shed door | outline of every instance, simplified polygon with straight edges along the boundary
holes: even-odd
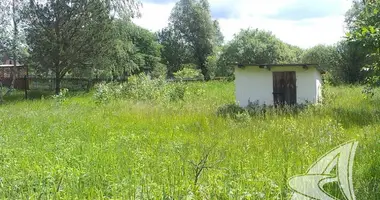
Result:
[[[286,104],[288,105],[292,105],[296,104],[297,95],[296,94],[296,74],[293,70],[288,72],[273,72],[273,92],[274,104],[277,105],[282,105]]]

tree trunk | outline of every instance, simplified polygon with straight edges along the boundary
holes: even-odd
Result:
[[[16,10],[16,4],[15,0],[13,0],[12,3],[13,17],[12,15],[13,21],[13,39],[12,43],[13,55],[13,67],[11,71],[11,81],[10,90],[13,90],[14,88],[17,72],[17,43],[18,31],[17,27]]]
[[[61,77],[59,73],[56,73],[55,82],[55,92],[58,96],[59,95],[61,87]]]
[[[3,88],[2,83],[0,80],[0,105],[3,101],[3,95],[2,93],[3,91],[2,92]]]
[[[206,65],[203,63],[202,63],[200,67],[201,67],[201,72],[204,77],[204,80],[207,81],[211,80],[210,73],[209,75],[209,70],[208,70]]]

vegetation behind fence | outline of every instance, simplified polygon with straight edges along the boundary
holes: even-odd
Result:
[[[77,78],[63,78],[61,81],[61,88],[66,88],[70,90],[71,91],[75,91],[88,90],[98,83],[105,82],[110,82],[113,80],[107,79],[97,79]],[[46,90],[53,91],[55,88],[56,79],[54,78],[28,78],[29,88],[27,89],[32,90]],[[184,79],[167,79],[168,82],[175,82],[182,81],[186,82],[203,81],[203,79],[199,78],[186,78]],[[212,80],[225,81],[231,80],[231,78],[227,77],[216,77]],[[126,82],[127,80],[116,80],[114,81],[121,82]],[[20,88],[18,89],[24,89],[24,87]]]

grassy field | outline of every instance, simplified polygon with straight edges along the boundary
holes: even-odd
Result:
[[[378,199],[380,194],[380,98],[377,94],[373,99],[364,99],[360,87],[335,87],[330,89],[324,106],[310,107],[295,115],[270,113],[256,116],[240,115],[235,119],[216,116],[219,107],[234,102],[234,85],[230,82],[211,82],[209,83],[189,83],[188,87],[202,92],[185,94],[185,101],[172,102],[119,100],[104,104],[94,104],[92,93],[71,97],[62,103],[52,99],[12,102],[0,106],[0,198],[19,199],[200,199],[286,199],[290,192],[287,186],[287,180],[292,176],[305,173],[310,166],[321,156],[337,145],[356,139],[359,143],[355,158],[353,181],[357,199]],[[206,168],[201,168],[203,160]]]

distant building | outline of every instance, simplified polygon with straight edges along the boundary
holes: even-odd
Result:
[[[10,86],[12,79],[12,68],[14,67],[14,63],[15,61],[10,58],[6,53],[1,60],[0,67],[0,80],[4,86]],[[25,89],[26,84],[24,78],[27,74],[27,67],[21,64],[16,61],[16,68],[17,66],[16,75],[15,88],[18,89]]]
[[[240,106],[245,107],[250,103],[248,102],[270,105],[286,104],[290,105],[306,103],[319,103],[322,99],[322,80],[321,75],[325,72],[316,64],[249,64],[245,65],[239,65],[235,67],[235,73],[236,101],[239,102]]]
[[[15,61],[10,58],[7,53],[5,53],[2,59],[2,63],[0,64],[7,65],[14,65],[14,63]],[[20,63],[16,61],[16,65],[18,66],[22,66],[21,65]]]

